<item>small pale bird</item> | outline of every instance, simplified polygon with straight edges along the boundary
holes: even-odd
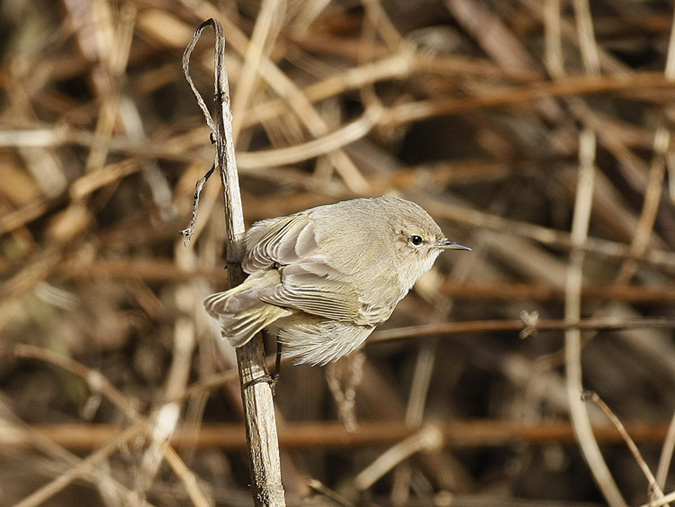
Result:
[[[276,332],[278,343],[283,345],[283,355],[293,358],[296,364],[324,365],[352,352],[362,344],[375,327],[388,319],[399,301],[408,293],[419,277],[429,270],[441,252],[448,249],[465,250],[469,248],[446,239],[440,228],[424,209],[411,201],[386,196],[377,198],[361,198],[313,208],[287,216],[259,221],[252,226],[245,238],[246,250],[242,266],[248,277],[241,285],[212,295],[204,301],[207,312],[220,322],[222,334],[235,348],[244,345],[258,332],[267,327]]]

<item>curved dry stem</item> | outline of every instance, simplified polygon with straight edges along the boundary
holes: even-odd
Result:
[[[597,442],[594,437],[587,411],[581,397],[583,390],[581,359],[581,332],[577,329],[568,329],[565,334],[565,359],[567,388],[571,419],[583,454],[601,491],[610,505],[616,507],[623,507],[627,506],[605,462]],[[581,245],[586,241],[592,204],[596,137],[592,131],[583,130],[580,140],[580,153],[579,176],[572,228],[571,238],[574,246]],[[572,248],[566,282],[565,321],[579,321],[581,308],[581,294],[584,253],[580,248]]]
[[[270,385],[263,380],[268,377],[265,367],[262,339],[259,335],[237,350],[237,358],[245,417],[251,479],[251,491],[255,505],[285,506],[284,490],[281,481],[281,468],[273,400]],[[211,26],[215,32],[214,80],[216,107],[215,133],[216,155],[216,166],[219,170],[223,187],[224,209],[227,228],[227,258],[229,281],[231,287],[241,283],[246,276],[241,267],[244,250],[245,227],[238,176],[232,123],[231,100],[225,60],[225,40],[221,23],[214,19],[209,19],[198,28],[193,39],[197,39],[206,26]]]
[[[648,482],[651,493],[656,499],[662,499],[664,495],[655,478],[645,461],[636,445],[634,440],[630,436],[622,422],[602,399],[598,394],[594,392],[590,394],[590,399],[599,406],[603,410],[610,420],[618,430]]]
[[[675,414],[674,414],[669,425],[668,432],[663,445],[659,461],[657,472],[657,483],[661,488],[665,487],[666,481],[672,460],[673,454],[675,447]]]

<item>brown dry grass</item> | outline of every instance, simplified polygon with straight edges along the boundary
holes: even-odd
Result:
[[[445,254],[363,353],[326,369],[285,366],[276,396],[284,482],[288,503],[504,506],[642,505],[673,490],[669,425],[675,408],[675,311],[675,162],[671,148],[675,67],[672,7],[665,2],[599,1],[513,0],[488,3],[462,0],[328,2],[299,0],[250,2],[62,0],[0,1],[0,399],[0,505],[249,505],[250,501],[234,352],[214,339],[218,332],[200,305],[206,295],[225,286],[221,192],[216,180],[206,185],[194,239],[186,248],[178,231],[188,226],[194,186],[213,161],[209,132],[182,76],[181,55],[195,28],[208,17],[218,18],[225,28],[244,210],[248,222],[346,198],[391,193],[417,201],[436,217],[450,238],[471,246],[472,254]],[[193,54],[193,76],[205,97],[212,91],[212,43],[204,39]],[[643,456],[636,459],[596,402],[580,400],[582,388],[596,392],[623,423]]]

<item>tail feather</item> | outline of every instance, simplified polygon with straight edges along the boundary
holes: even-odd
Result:
[[[274,278],[278,279],[278,274],[252,275],[242,284],[227,291],[216,293],[203,300],[207,312],[220,323],[222,336],[234,347],[239,347],[245,344],[257,333],[279,319],[293,314],[290,310],[262,302],[257,296],[261,289],[267,286],[266,282],[274,283]]]

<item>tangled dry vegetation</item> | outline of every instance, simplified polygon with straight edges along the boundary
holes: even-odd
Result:
[[[227,285],[222,251],[225,237],[221,190],[216,178],[205,186],[194,238],[187,248],[178,232],[189,224],[194,186],[214,161],[209,131],[182,75],[181,56],[196,27],[211,16],[224,25],[243,203],[247,223],[354,196],[395,194],[418,202],[436,218],[450,238],[473,247],[472,254],[444,254],[362,352],[327,368],[284,367],[276,398],[284,483],[288,504],[507,506],[665,505],[675,484],[669,468],[675,437],[669,431],[675,405],[675,349],[673,342],[675,284],[675,161],[671,148],[675,68],[672,4],[665,1],[510,0],[504,1],[279,0],[245,1],[160,0],[0,1],[0,235],[0,505],[250,505],[248,468],[234,352],[214,339],[219,333],[201,307],[204,296]],[[212,93],[213,42],[204,36],[193,54],[192,75],[205,97]],[[633,451],[616,428],[622,424],[635,443]]]

